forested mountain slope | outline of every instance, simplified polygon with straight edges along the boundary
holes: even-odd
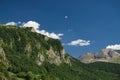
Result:
[[[0,25],[0,80],[119,80],[120,78],[119,73],[117,73],[113,71],[106,71],[106,67],[105,69],[101,69],[98,67],[96,66],[92,67],[91,68],[92,64],[89,64],[87,65],[80,62],[76,59],[67,54],[62,45],[60,40],[54,39],[48,37],[32,31],[32,28],[19,27],[13,26]]]

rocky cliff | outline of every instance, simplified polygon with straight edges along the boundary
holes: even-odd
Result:
[[[62,45],[60,40],[50,38],[46,36],[36,33],[33,28],[17,27],[11,26],[7,26],[3,25],[1,26],[0,27],[0,57],[1,55],[0,60],[0,62],[3,62],[3,60],[5,65],[6,65],[10,64],[8,65],[12,64],[10,62],[12,61],[7,62],[7,58],[6,58],[5,54],[12,54],[10,55],[19,54],[23,54],[27,57],[29,57],[33,59],[35,60],[33,61],[35,61],[37,65],[42,65],[43,62],[46,61],[52,64],[54,64],[58,65],[63,62],[63,63],[67,63],[69,64],[70,62],[69,57],[66,57],[66,53]]]

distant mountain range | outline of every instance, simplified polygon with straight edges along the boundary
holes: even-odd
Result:
[[[104,49],[99,52],[92,52],[79,56],[79,60],[84,63],[88,63],[97,62],[105,62],[116,63],[120,63],[120,50],[106,49]]]

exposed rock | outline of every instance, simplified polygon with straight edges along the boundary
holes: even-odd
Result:
[[[61,63],[60,56],[57,55],[52,48],[51,46],[50,49],[47,53],[48,55],[49,62],[52,63],[59,65]]]
[[[70,59],[71,57],[70,56],[66,58],[65,63],[69,64],[71,66],[72,65]]]
[[[2,47],[1,47],[3,43],[3,41],[4,40],[0,39],[0,63],[1,63],[6,67],[10,66],[9,65],[4,51]]]
[[[32,26],[31,29],[32,27],[31,32],[36,32],[36,31]]]
[[[25,52],[30,53],[32,50],[31,45],[29,44],[27,44],[25,48]]]
[[[88,53],[80,56],[79,58],[81,62],[88,63],[99,61],[102,62],[107,62],[116,63],[120,63],[120,53],[117,52],[117,51],[109,49],[103,49],[103,50],[97,53]],[[118,60],[119,60],[119,61],[118,62]]]
[[[37,49],[40,49],[41,46],[40,43],[37,43],[36,45]]]
[[[63,49],[60,51],[54,51],[52,48],[52,46],[49,51],[47,53],[49,62],[52,63],[56,64],[57,65],[58,65],[63,62],[69,64],[70,64],[70,57],[65,58],[66,53],[64,49]]]
[[[43,65],[41,64],[45,61],[45,57],[40,53],[38,53],[38,60],[36,61],[38,65]]]
[[[49,37],[45,36],[45,40],[48,41],[49,39]]]
[[[8,67],[8,61],[7,61],[5,53],[2,47],[0,47],[0,63],[1,63],[6,67]]]

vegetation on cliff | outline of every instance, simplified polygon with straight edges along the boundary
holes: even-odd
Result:
[[[80,62],[67,54],[64,49],[62,45],[60,40],[49,38],[46,36],[31,31],[32,28],[28,28],[11,26],[0,25],[0,80],[119,80],[120,76],[120,73],[115,72],[113,72],[120,69],[118,68],[113,70],[115,71],[106,71],[108,70],[106,69],[111,67],[109,66],[106,68],[102,69],[97,66],[92,67],[93,64],[87,64],[87,65]],[[110,65],[113,67],[114,67],[114,65]],[[103,66],[106,65],[108,64],[104,64]],[[118,66],[120,65],[115,65]]]

